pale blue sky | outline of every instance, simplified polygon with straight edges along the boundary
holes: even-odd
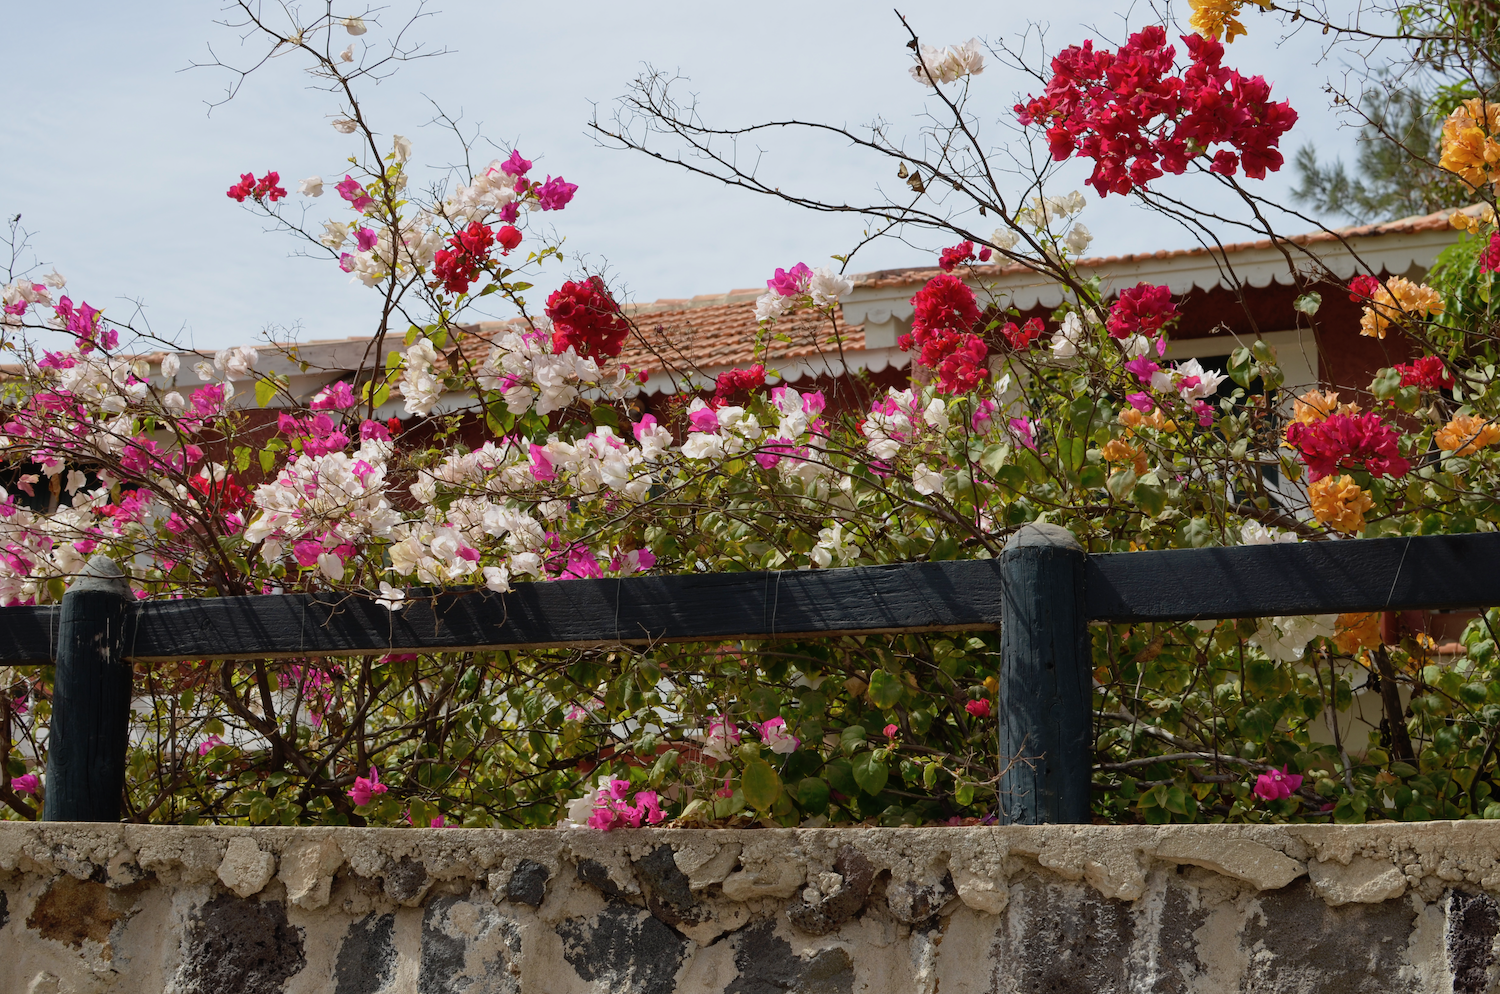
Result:
[[[224,72],[186,67],[208,58],[209,44],[228,62],[247,62],[256,53],[214,20],[222,16],[213,0],[124,3],[0,0],[0,32],[6,39],[6,152],[0,156],[0,210],[32,229],[35,256],[68,276],[70,293],[124,319],[139,299],[154,330],[201,349],[257,341],[271,328],[298,328],[302,340],[371,333],[377,297],[326,262],[292,257],[293,241],[273,233],[223,194],[241,171],[278,169],[288,187],[309,174],[337,177],[355,142],[329,127],[333,98],[312,89],[291,58],[274,59],[248,80],[236,100],[207,113],[230,79]],[[407,65],[395,78],[364,93],[376,130],[412,137],[419,165],[443,166],[458,154],[452,138],[429,126],[431,99],[581,187],[572,207],[553,218],[571,250],[607,264],[634,300],[689,296],[761,284],[774,268],[803,260],[815,266],[851,246],[863,225],[855,218],[809,214],[703,180],[634,153],[600,149],[584,129],[596,102],[605,113],[646,62],[688,76],[707,120],[730,125],[791,116],[856,125],[882,115],[898,133],[915,134],[929,95],[906,74],[910,56],[900,24],[887,5],[829,0],[776,5],[704,2],[576,2],[553,5],[447,0],[414,28],[414,36],[453,54]],[[1319,62],[1321,37],[1310,33],[1283,42],[1275,22],[1247,8],[1251,36],[1230,47],[1228,64],[1265,75],[1302,115],[1284,151],[1311,140],[1348,156],[1353,134],[1337,130],[1321,86],[1342,67]],[[1067,0],[1049,5],[914,5],[903,8],[926,41],[936,44],[1016,36],[1024,12],[1047,13],[1052,48],[1104,33],[1119,41],[1125,30],[1117,7],[1092,0]],[[885,163],[851,150],[786,141],[769,147],[764,167],[788,188],[847,191],[850,201],[897,182]],[[1084,219],[1097,236],[1092,253],[1144,251],[1188,245],[1186,234],[1114,196],[1101,205],[1090,191]],[[1027,81],[993,65],[974,81],[975,108],[992,122],[1004,116]],[[931,261],[917,248],[892,241],[865,249],[850,268],[857,271]],[[375,43],[406,20],[415,4],[396,1],[360,41]],[[311,221],[334,215],[341,204],[331,192],[309,204]],[[1291,168],[1264,185],[1273,192],[1289,186]],[[1142,5],[1130,17],[1132,28],[1154,20]],[[540,289],[567,275],[555,264]]]

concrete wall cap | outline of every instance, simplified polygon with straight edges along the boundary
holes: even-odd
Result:
[[[1083,548],[1075,536],[1066,528],[1056,524],[1032,522],[1023,525],[1007,539],[1003,547],[1003,552],[1021,548],[1038,547],[1060,547],[1082,552]]]

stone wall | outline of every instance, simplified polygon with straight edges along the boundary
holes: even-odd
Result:
[[[1497,988],[1496,940],[1500,924],[1500,823],[1474,821],[1353,827],[1195,826],[615,832],[196,828],[0,823],[0,991],[32,994],[111,991],[192,994],[476,994],[593,992],[659,994],[1070,992],[1487,992]]]

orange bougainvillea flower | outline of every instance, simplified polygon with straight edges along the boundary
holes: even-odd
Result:
[[[1167,418],[1162,412],[1160,408],[1154,408],[1148,416],[1133,407],[1128,407],[1118,415],[1119,422],[1127,427],[1127,436],[1133,434],[1129,429],[1145,427],[1168,433],[1175,432],[1176,428],[1175,422]]]
[[[1352,655],[1362,648],[1375,648],[1381,644],[1380,633],[1380,612],[1375,612],[1342,614],[1337,618],[1336,625],[1335,645],[1343,652]]]
[[[1455,173],[1476,189],[1500,177],[1500,143],[1493,137],[1500,129],[1500,104],[1487,103],[1477,98],[1466,101],[1452,112],[1444,122],[1442,133],[1440,166]]]
[[[1399,276],[1388,278],[1380,285],[1364,308],[1361,320],[1361,335],[1383,339],[1392,323],[1401,324],[1416,318],[1423,318],[1444,312],[1444,303],[1438,292],[1424,284],[1418,284]]]
[[[1360,408],[1356,403],[1338,404],[1339,393],[1335,391],[1323,392],[1312,388],[1294,400],[1294,420],[1309,425],[1319,422],[1334,414],[1349,415],[1358,415]]]
[[[1373,508],[1374,503],[1370,495],[1357,486],[1349,475],[1339,477],[1327,476],[1308,486],[1311,510],[1318,521],[1336,530],[1350,534],[1363,530],[1365,512]]]
[[[1133,463],[1134,470],[1138,476],[1147,473],[1148,464],[1145,453],[1121,439],[1112,439],[1101,448],[1101,456],[1108,463]]]
[[[1500,426],[1473,415],[1457,415],[1445,426],[1437,431],[1434,437],[1438,447],[1457,456],[1469,455],[1500,440]]]

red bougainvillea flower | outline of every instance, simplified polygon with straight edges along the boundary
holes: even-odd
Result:
[[[1007,322],[1002,328],[1002,333],[1013,349],[1020,351],[1028,348],[1044,331],[1044,323],[1038,318],[1030,318],[1023,325],[1018,326],[1013,322]]]
[[[1118,300],[1111,307],[1107,322],[1107,329],[1110,336],[1117,339],[1124,339],[1136,334],[1153,336],[1178,315],[1169,290],[1166,286],[1153,286],[1144,282],[1121,293]]]
[[[1380,283],[1375,277],[1365,274],[1354,276],[1348,284],[1349,298],[1353,303],[1366,303],[1373,298],[1380,287]]]
[[[1021,124],[1044,126],[1052,158],[1061,161],[1077,153],[1095,162],[1089,182],[1100,194],[1127,193],[1166,172],[1182,174],[1194,157],[1207,156],[1210,171],[1232,176],[1241,167],[1247,177],[1259,179],[1283,166],[1278,140],[1298,119],[1288,102],[1270,103],[1270,86],[1261,76],[1246,77],[1221,65],[1225,49],[1220,42],[1195,35],[1183,36],[1192,65],[1180,75],[1173,75],[1175,53],[1162,26],[1150,26],[1135,34],[1116,52],[1094,50],[1092,41],[1065,49],[1051,61],[1052,74],[1042,95],[1014,107]]]
[[[959,265],[974,261],[975,257],[973,241],[965,240],[956,245],[943,249],[940,255],[939,268],[945,272],[951,272]]]
[[[621,313],[620,305],[612,298],[600,276],[594,276],[584,281],[569,281],[547,298],[546,313],[553,323],[553,352],[561,353],[571,346],[579,356],[600,359],[619,356],[630,327]]]
[[[965,706],[965,710],[971,715],[977,718],[986,719],[991,716],[991,708],[990,701],[985,698],[969,700]]]
[[[716,380],[716,393],[711,403],[714,408],[718,408],[733,404],[740,405],[747,401],[752,393],[765,385],[765,371],[763,365],[756,364],[747,369],[733,369],[720,374]]]
[[[489,251],[495,240],[495,231],[477,221],[471,223],[466,229],[449,237],[447,241],[449,248],[438,250],[434,256],[433,272],[449,293],[466,293],[472,282],[477,279],[484,265],[489,259]]]
[[[1398,434],[1375,413],[1356,416],[1334,414],[1320,421],[1309,424],[1294,422],[1287,427],[1286,441],[1301,454],[1308,468],[1310,482],[1315,482],[1340,470],[1362,467],[1373,476],[1403,476],[1410,470],[1410,463],[1399,454]]]
[[[1291,774],[1284,767],[1280,770],[1274,769],[1259,776],[1253,792],[1263,800],[1270,801],[1284,799],[1290,796],[1301,787],[1304,778],[1299,774]]]
[[[259,201],[268,200],[274,203],[286,196],[286,190],[279,186],[279,173],[272,171],[257,180],[252,173],[241,174],[239,182],[228,189],[226,196],[239,202],[244,202],[247,198]]]
[[[1415,385],[1430,390],[1452,389],[1454,381],[1440,357],[1433,355],[1420,357],[1410,364],[1397,364],[1394,368],[1401,376],[1401,386]]]
[[[496,241],[502,246],[502,254],[507,254],[512,250],[519,246],[524,237],[517,227],[506,224],[496,232]]]
[[[1480,270],[1483,274],[1500,271],[1500,230],[1492,234],[1486,247],[1479,257]]]
[[[903,351],[919,349],[919,362],[938,373],[940,390],[952,393],[970,390],[987,375],[987,345],[972,330],[981,316],[972,290],[955,276],[944,274],[933,278],[911,299],[914,309],[912,332],[899,338],[898,345]]]

